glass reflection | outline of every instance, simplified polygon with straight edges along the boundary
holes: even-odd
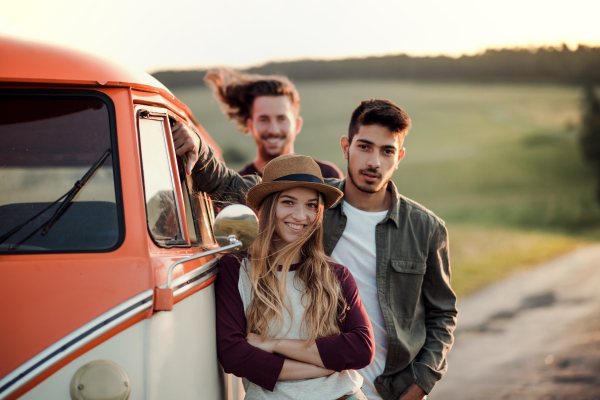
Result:
[[[215,237],[220,246],[230,245],[229,238],[232,234],[244,244],[239,250],[244,250],[251,246],[256,238],[258,231],[258,220],[254,212],[248,207],[244,205],[236,204],[225,207],[216,217],[213,228]]]

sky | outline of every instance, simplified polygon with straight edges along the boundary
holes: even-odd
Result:
[[[59,42],[96,52],[151,73],[159,70],[201,68],[220,66],[246,67],[272,61],[308,58],[327,59],[403,53],[416,56],[477,54],[488,48],[568,45],[574,49],[579,43],[600,46],[600,29],[598,25],[600,0],[551,1],[525,0],[484,1],[480,0],[360,0],[250,0],[144,0],[0,0],[0,32]]]

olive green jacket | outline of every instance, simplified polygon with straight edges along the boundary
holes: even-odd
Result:
[[[428,394],[447,369],[446,356],[453,343],[453,331],[456,325],[456,297],[450,285],[450,271],[448,235],[443,221],[421,205],[399,194],[391,180],[387,188],[393,195],[392,205],[386,216],[376,227],[376,277],[379,300],[388,336],[388,351],[384,372],[377,378],[375,385],[383,400],[398,399],[414,382]],[[204,143],[199,152],[199,159],[193,171],[193,177],[196,189],[215,195],[226,203],[245,203],[245,192],[261,181],[257,176],[240,177],[235,171],[228,169],[214,157],[214,151]],[[330,256],[342,234],[347,221],[342,208],[343,203],[340,201],[324,213],[324,245],[326,253]],[[343,191],[345,187],[345,180],[327,179],[326,183]]]

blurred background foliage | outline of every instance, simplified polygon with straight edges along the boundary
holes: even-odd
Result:
[[[393,178],[400,192],[431,209],[447,223],[450,234],[453,277],[453,286],[460,295],[468,294],[513,271],[535,265],[600,238],[600,209],[596,196],[600,163],[582,155],[582,150],[588,148],[593,129],[588,127],[590,120],[600,121],[600,117],[590,117],[597,98],[594,91],[572,83],[492,82],[460,82],[436,80],[378,79],[369,75],[369,79],[300,79],[295,82],[302,98],[301,111],[305,126],[296,140],[295,152],[336,163],[345,172],[346,168],[339,145],[340,138],[346,134],[350,114],[362,99],[387,98],[402,107],[412,117],[413,127],[404,144],[408,153]],[[174,87],[174,94],[192,108],[195,116],[222,148],[228,166],[238,168],[255,158],[255,147],[253,139],[238,132],[233,123],[228,124],[205,85]],[[581,52],[600,53],[600,49],[581,48],[575,51],[561,50],[544,50],[544,57],[572,55]],[[481,59],[503,55],[503,50],[481,55]],[[564,70],[587,69],[560,64]],[[557,70],[553,60],[548,62],[547,70]],[[541,52],[527,52],[528,57]],[[587,75],[600,74],[597,69]],[[508,55],[520,54],[512,50]]]
[[[262,74],[283,74],[295,81],[306,80],[385,79],[409,79],[446,81],[511,82],[546,82],[580,84],[600,84],[600,47],[580,45],[573,51],[564,45],[558,48],[552,47],[489,49],[480,54],[455,58],[445,56],[427,57],[412,57],[404,54],[387,56],[336,60],[303,60],[284,62],[273,62],[247,69],[246,72]],[[169,88],[202,85],[206,69],[179,71],[160,71],[152,74]]]
[[[582,152],[585,159],[595,169],[597,180],[596,200],[600,203],[600,101],[594,88],[592,85],[586,85],[585,90],[583,105],[581,129],[580,142]]]

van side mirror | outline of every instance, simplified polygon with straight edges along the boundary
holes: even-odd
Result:
[[[216,216],[213,227],[214,236],[220,246],[226,246],[232,243],[232,240],[239,240],[243,245],[237,250],[245,250],[250,247],[257,237],[258,231],[258,220],[254,212],[248,207],[244,205],[237,204],[226,207]]]

